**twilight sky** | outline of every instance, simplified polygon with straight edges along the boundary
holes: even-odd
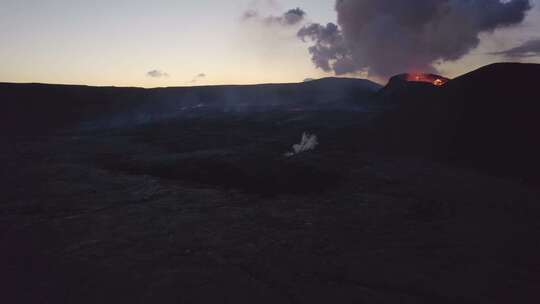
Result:
[[[151,87],[220,84],[243,84],[273,82],[299,82],[306,78],[315,78],[334,75],[334,70],[326,72],[316,67],[308,50],[317,40],[313,35],[303,41],[296,34],[304,26],[338,21],[334,0],[153,0],[0,0],[0,82],[30,82]],[[507,27],[481,32],[479,46],[466,51],[467,55],[435,65],[445,76],[453,77],[489,63],[500,61],[540,62],[540,9],[534,5],[523,22],[516,22]],[[356,62],[355,68],[345,69],[343,76],[365,76],[365,71],[360,70],[366,62]],[[363,35],[355,38],[360,47],[351,54],[362,59],[372,58],[358,55],[366,43],[361,39],[371,39],[372,35]],[[379,75],[370,74],[370,78],[384,82],[386,72],[394,71],[381,66]],[[356,23],[349,20],[342,23],[355,29]],[[288,11],[298,7],[307,14],[298,15],[301,11]],[[354,11],[355,0],[348,0],[352,5]],[[347,26],[343,30],[347,38]],[[358,13],[360,19],[367,18]],[[439,0],[421,0],[426,2]]]

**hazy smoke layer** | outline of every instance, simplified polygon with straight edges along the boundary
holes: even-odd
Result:
[[[169,74],[160,70],[153,70],[146,73],[148,74],[145,74],[149,77],[156,78],[169,77]]]
[[[533,39],[535,40],[530,40],[517,47],[509,49],[504,51],[491,53],[497,55],[503,55],[510,58],[523,58],[540,56],[540,39]]]
[[[200,73],[196,75],[195,75],[191,81],[189,82],[191,83],[195,83],[202,79],[206,78],[207,75],[204,73]]]
[[[296,9],[291,9],[286,12],[280,16],[273,16],[261,17],[257,10],[249,10],[243,13],[243,20],[258,20],[262,22],[267,25],[277,25],[290,26],[298,24],[304,19],[306,14],[303,10],[299,8],[294,8]]]
[[[531,6],[530,0],[416,0],[412,1],[380,0],[337,0],[336,5],[339,27],[331,23],[325,26],[318,24],[306,25],[297,34],[303,40],[311,40],[315,43],[309,50],[315,65],[326,71],[334,71],[337,75],[351,72],[366,71],[375,76],[389,76],[412,70],[433,71],[432,63],[438,60],[457,60],[479,45],[479,34],[522,22]]]

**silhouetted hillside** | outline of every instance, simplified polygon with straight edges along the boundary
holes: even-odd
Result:
[[[381,87],[377,84],[366,80],[338,78],[329,78],[294,84],[272,84],[237,86],[218,86],[163,88],[150,89],[31,84],[0,84],[0,100],[2,100],[1,128],[11,134],[16,133],[43,132],[53,128],[73,125],[83,121],[92,124],[96,127],[100,124],[115,126],[127,124],[150,122],[174,117],[195,111],[207,111],[230,112],[282,110],[292,111],[299,110],[359,109],[362,101],[371,96]]]
[[[6,134],[45,132],[52,129],[73,124],[86,118],[93,117],[99,113],[118,111],[129,108],[142,101],[142,97],[145,93],[145,89],[135,88],[95,87],[83,86],[34,84],[16,84],[0,83],[0,96],[2,110],[0,116],[0,127]]]
[[[425,86],[418,86],[399,91],[393,95],[394,102],[399,104],[398,110],[388,113],[380,126],[384,143],[394,149],[428,153],[441,157],[482,168],[499,173],[503,172],[519,176],[528,175],[539,176],[540,164],[538,158],[540,147],[535,130],[540,129],[540,105],[537,100],[536,80],[540,72],[540,64],[526,64],[502,63],[487,66],[457,78],[440,88]]]

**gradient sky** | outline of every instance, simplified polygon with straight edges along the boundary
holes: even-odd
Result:
[[[84,0],[0,0],[0,82],[29,82],[150,87],[219,84],[243,84],[273,82],[299,82],[306,78],[317,78],[331,75],[316,69],[311,62],[306,45],[295,36],[298,27],[266,26],[242,20],[241,16],[246,10],[255,8],[264,15],[279,15],[291,8],[299,7],[306,11],[308,22],[335,22],[334,0],[196,0]],[[445,63],[439,69],[447,76],[453,77],[486,64],[505,60],[500,56],[487,54],[514,47],[528,40],[540,38],[540,9],[536,6],[522,25],[483,35],[481,46],[457,62]],[[149,77],[147,73],[154,70],[162,71],[167,77]],[[540,63],[539,57],[531,57],[526,61]]]

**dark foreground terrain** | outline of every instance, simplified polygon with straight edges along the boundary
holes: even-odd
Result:
[[[540,278],[540,191],[536,172],[537,122],[522,121],[535,115],[537,96],[506,73],[537,73],[538,66],[495,65],[457,79],[441,89],[412,83],[396,89],[388,88],[382,98],[371,85],[346,83],[347,94],[336,107],[306,102],[237,110],[206,106],[205,92],[196,94],[197,104],[186,104],[182,98],[181,113],[143,118],[128,105],[131,100],[148,114],[148,93],[138,89],[122,89],[127,99],[111,104],[109,112],[103,112],[103,105],[83,104],[89,110],[74,118],[73,109],[51,105],[53,120],[42,118],[38,122],[23,115],[27,112],[47,114],[47,107],[35,100],[39,94],[14,92],[12,85],[0,86],[0,95],[9,106],[10,119],[4,118],[4,138],[0,152],[2,196],[0,214],[0,284],[4,303],[538,303]],[[320,144],[313,150],[289,157],[284,156],[305,132],[317,135]],[[482,85],[466,86],[484,76],[508,84],[487,96]],[[476,125],[472,117],[482,114]],[[493,106],[482,104],[489,97]],[[516,100],[506,99],[512,91]],[[471,136],[480,136],[477,144]]]

